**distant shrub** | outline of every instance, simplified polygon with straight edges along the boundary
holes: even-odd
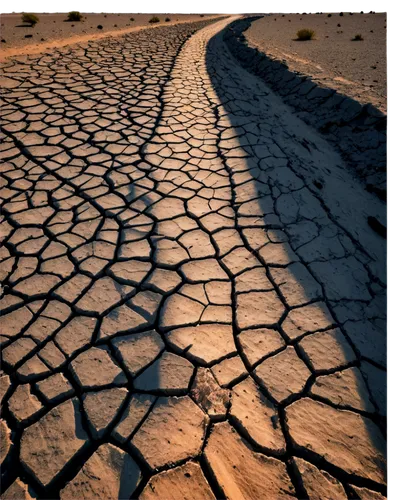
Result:
[[[200,17],[204,17],[206,15],[202,14],[201,13]]]
[[[315,31],[314,31],[311,29],[302,29],[297,32],[297,40],[303,41],[310,40],[314,39],[315,35]]]
[[[327,16],[328,18],[332,17],[332,14],[329,13]]]
[[[69,22],[80,22],[82,19],[82,15],[80,12],[76,11],[72,11],[68,13],[68,18],[67,18]]]
[[[344,13],[343,15],[343,12],[340,12],[339,16],[342,17],[343,17]]]
[[[103,28],[103,26],[102,25],[98,25],[97,28],[97,29],[102,30]]]
[[[23,13],[22,16],[22,22],[30,24],[31,26],[35,26],[39,21],[39,17],[34,14],[30,13]]]
[[[355,41],[362,41],[364,40],[362,35],[360,34],[356,34],[352,40]]]
[[[132,16],[130,19],[131,22],[134,22],[135,20]]]
[[[166,19],[165,17],[165,22],[170,22],[171,20],[168,16]]]
[[[153,16],[149,21],[149,23],[156,23],[160,22],[160,20],[157,16]]]
[[[337,27],[341,27],[341,24],[339,23],[338,22]]]

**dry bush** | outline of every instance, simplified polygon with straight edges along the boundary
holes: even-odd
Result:
[[[302,29],[297,32],[297,40],[301,41],[305,41],[314,39],[315,37],[315,31],[311,29],[305,28],[306,29]]]
[[[31,26],[35,26],[39,21],[39,17],[34,14],[30,13],[23,13],[22,16],[22,22],[30,24]]]

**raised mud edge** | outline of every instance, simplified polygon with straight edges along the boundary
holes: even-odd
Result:
[[[362,105],[357,101],[330,88],[319,86],[310,76],[291,71],[283,61],[272,59],[264,53],[248,45],[246,38],[243,34],[255,20],[259,19],[263,16],[253,16],[234,21],[225,29],[224,40],[230,51],[243,67],[260,78],[289,105],[294,109],[302,120],[315,128],[338,149],[344,160],[357,174],[365,182],[367,190],[376,194],[381,200],[386,201],[386,138],[387,116],[371,104]]]

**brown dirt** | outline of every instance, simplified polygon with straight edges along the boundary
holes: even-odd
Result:
[[[83,42],[93,39],[99,39],[109,36],[116,36],[149,27],[174,24],[207,19],[217,16],[205,14],[203,18],[198,14],[105,14],[81,13],[84,17],[82,22],[67,22],[67,13],[55,13],[51,14],[41,13],[37,14],[39,21],[34,28],[22,23],[20,13],[16,14],[0,14],[1,25],[0,30],[1,43],[0,48],[0,60],[15,56],[39,53],[48,49],[65,46],[70,44]],[[159,17],[160,23],[149,24],[149,20],[154,16]],[[97,25],[102,25],[103,29],[98,29]],[[170,22],[165,22],[165,18],[169,18]],[[26,35],[33,36],[25,39]]]
[[[311,76],[321,84],[335,89],[363,103],[371,102],[382,111],[386,111],[387,83],[386,60],[386,13],[369,14],[347,13],[342,16],[335,12],[328,18],[328,13],[312,14],[272,14],[254,22],[245,35],[250,45],[277,59],[285,61],[291,71],[297,71]],[[315,40],[303,42],[295,41],[297,31],[303,28],[310,28],[316,32]],[[356,34],[362,34],[364,41],[351,41]]]

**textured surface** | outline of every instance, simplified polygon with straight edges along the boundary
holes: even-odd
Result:
[[[165,491],[184,497],[245,499],[305,498],[306,494],[341,494],[357,487],[364,495],[385,494],[384,392],[385,372],[385,240],[368,225],[368,216],[381,213],[381,204],[354,179],[338,153],[258,79],[246,72],[235,60],[223,41],[223,30],[234,18],[167,27],[57,50],[52,54],[12,60],[3,66],[2,113],[2,205],[0,265],[3,358],[1,431],[2,489],[42,498],[101,498],[119,495],[148,498],[166,498]]]

